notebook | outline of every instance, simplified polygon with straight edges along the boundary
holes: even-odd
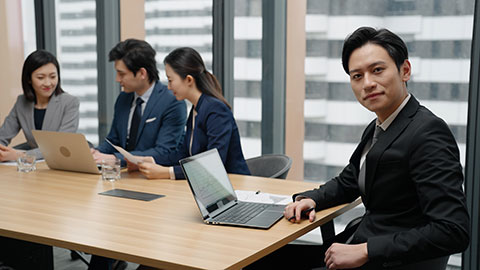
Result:
[[[100,171],[90,151],[90,148],[84,134],[36,130],[32,130],[33,135],[38,146],[49,168],[54,169],[89,173],[96,174],[100,174]]]
[[[180,160],[181,167],[186,177],[204,221],[206,224],[240,226],[267,229],[283,217],[284,205],[258,203],[238,201],[237,197],[229,179],[217,149],[213,149],[202,153]]]

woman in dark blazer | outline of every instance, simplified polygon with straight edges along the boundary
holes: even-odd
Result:
[[[216,147],[228,173],[250,174],[243,155],[240,140],[238,129],[229,104],[222,95],[222,90],[214,75],[207,71],[200,55],[192,48],[184,47],[176,49],[166,56],[164,61],[169,88],[178,100],[188,99],[193,105],[187,121],[187,128],[183,143],[177,151],[165,156],[145,157],[138,157],[145,162],[138,165],[140,172],[150,179],[157,178],[184,179],[184,175],[179,165],[178,161],[183,158],[203,152]],[[129,163],[130,168],[135,169],[135,165]]]
[[[55,56],[44,50],[37,50],[29,55],[25,61],[22,72],[22,81],[23,95],[19,95],[15,104],[0,128],[0,161],[15,160],[21,151],[8,146],[11,140],[22,130],[27,141],[16,149],[26,150],[40,159],[42,156],[32,135],[32,130],[47,130],[52,131],[75,132],[77,131],[79,120],[79,102],[77,98],[66,93],[62,89],[60,85],[60,70],[58,62]]]

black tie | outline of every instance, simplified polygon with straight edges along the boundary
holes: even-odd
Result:
[[[365,187],[366,167],[366,156],[362,165],[361,163],[361,167],[359,172],[358,181],[360,192],[363,194],[365,194]],[[371,144],[369,150],[370,150],[377,141],[379,137],[383,132],[383,131],[380,126],[377,125],[374,132]],[[368,155],[368,150],[367,153]]]
[[[139,97],[136,100],[136,106],[132,117],[129,136],[126,149],[127,151],[131,151],[135,149],[138,130],[139,125],[141,120],[142,112],[141,106],[144,101]]]

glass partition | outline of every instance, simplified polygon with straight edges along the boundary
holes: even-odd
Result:
[[[307,0],[306,29],[307,47],[305,69],[306,81],[304,157],[305,167],[304,175],[306,180],[323,182],[338,174],[347,163],[356,146],[365,127],[376,116],[361,106],[354,97],[347,76],[341,67],[341,51],[344,38],[360,26],[371,26],[377,28],[387,28],[400,35],[407,44],[412,68],[412,76],[407,88],[420,102],[446,121],[453,132],[460,150],[462,166],[465,163],[466,134],[471,43],[472,39],[474,0],[431,0],[425,1],[401,0],[371,0],[359,1]],[[460,269],[461,259],[460,255],[450,256],[450,269]],[[353,218],[344,214],[339,223],[344,223]]]
[[[67,92],[79,98],[80,102],[80,119],[78,132],[82,133],[86,136],[87,140],[96,145],[98,144],[98,109],[97,94],[98,90],[97,81],[96,23],[96,16],[95,12],[96,8],[95,0],[56,0],[55,8],[56,14],[57,57],[61,67],[62,88]]]
[[[242,147],[245,158],[248,158],[261,155],[261,132],[262,110],[261,90],[262,72],[262,0],[235,0],[234,35],[234,102],[233,106],[235,118],[240,131]]]

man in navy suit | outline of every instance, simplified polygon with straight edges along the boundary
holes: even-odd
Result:
[[[156,51],[145,41],[133,39],[128,39],[117,44],[109,53],[109,60],[115,62],[116,75],[116,81],[120,83],[123,89],[116,101],[114,111],[114,116],[110,132],[106,137],[110,142],[123,148],[135,155],[144,156],[157,156],[166,155],[176,149],[183,136],[186,119],[186,106],[184,101],[177,101],[171,92],[160,82],[155,57]],[[123,160],[122,155],[115,150],[111,145],[104,140],[93,153],[96,162],[116,157]]]
[[[120,83],[123,89],[116,101],[114,109],[114,117],[111,129],[106,138],[112,143],[121,147],[138,156],[157,156],[168,155],[171,151],[175,151],[178,145],[182,141],[186,119],[186,106],[184,101],[177,101],[170,90],[160,82],[155,57],[156,51],[145,41],[133,39],[128,39],[117,44],[109,53],[109,60],[115,62],[116,75],[116,81]],[[117,261],[99,256],[93,255],[88,269],[124,269],[127,264],[123,261]],[[97,162],[117,157],[122,160],[122,165],[126,164],[121,154],[117,152],[108,142],[104,141],[92,153]]]
[[[359,103],[378,116],[366,128],[356,149],[342,172],[319,188],[293,195],[294,202],[286,207],[284,216],[292,222],[300,222],[303,213],[307,212],[308,220],[314,221],[315,211],[354,201],[360,195],[367,211],[352,236],[339,234],[332,245],[319,248],[288,247],[271,256],[289,257],[293,265],[284,266],[299,269],[318,267],[323,261],[328,269],[393,269],[397,270],[426,269],[444,269],[449,255],[466,249],[469,242],[469,216],[462,187],[463,177],[458,148],[453,135],[445,122],[419,103],[407,90],[407,82],[412,74],[406,45],[397,35],[385,29],[376,30],[367,26],[358,29],[347,38],[343,46],[342,59],[345,72],[349,75],[351,87]]]

